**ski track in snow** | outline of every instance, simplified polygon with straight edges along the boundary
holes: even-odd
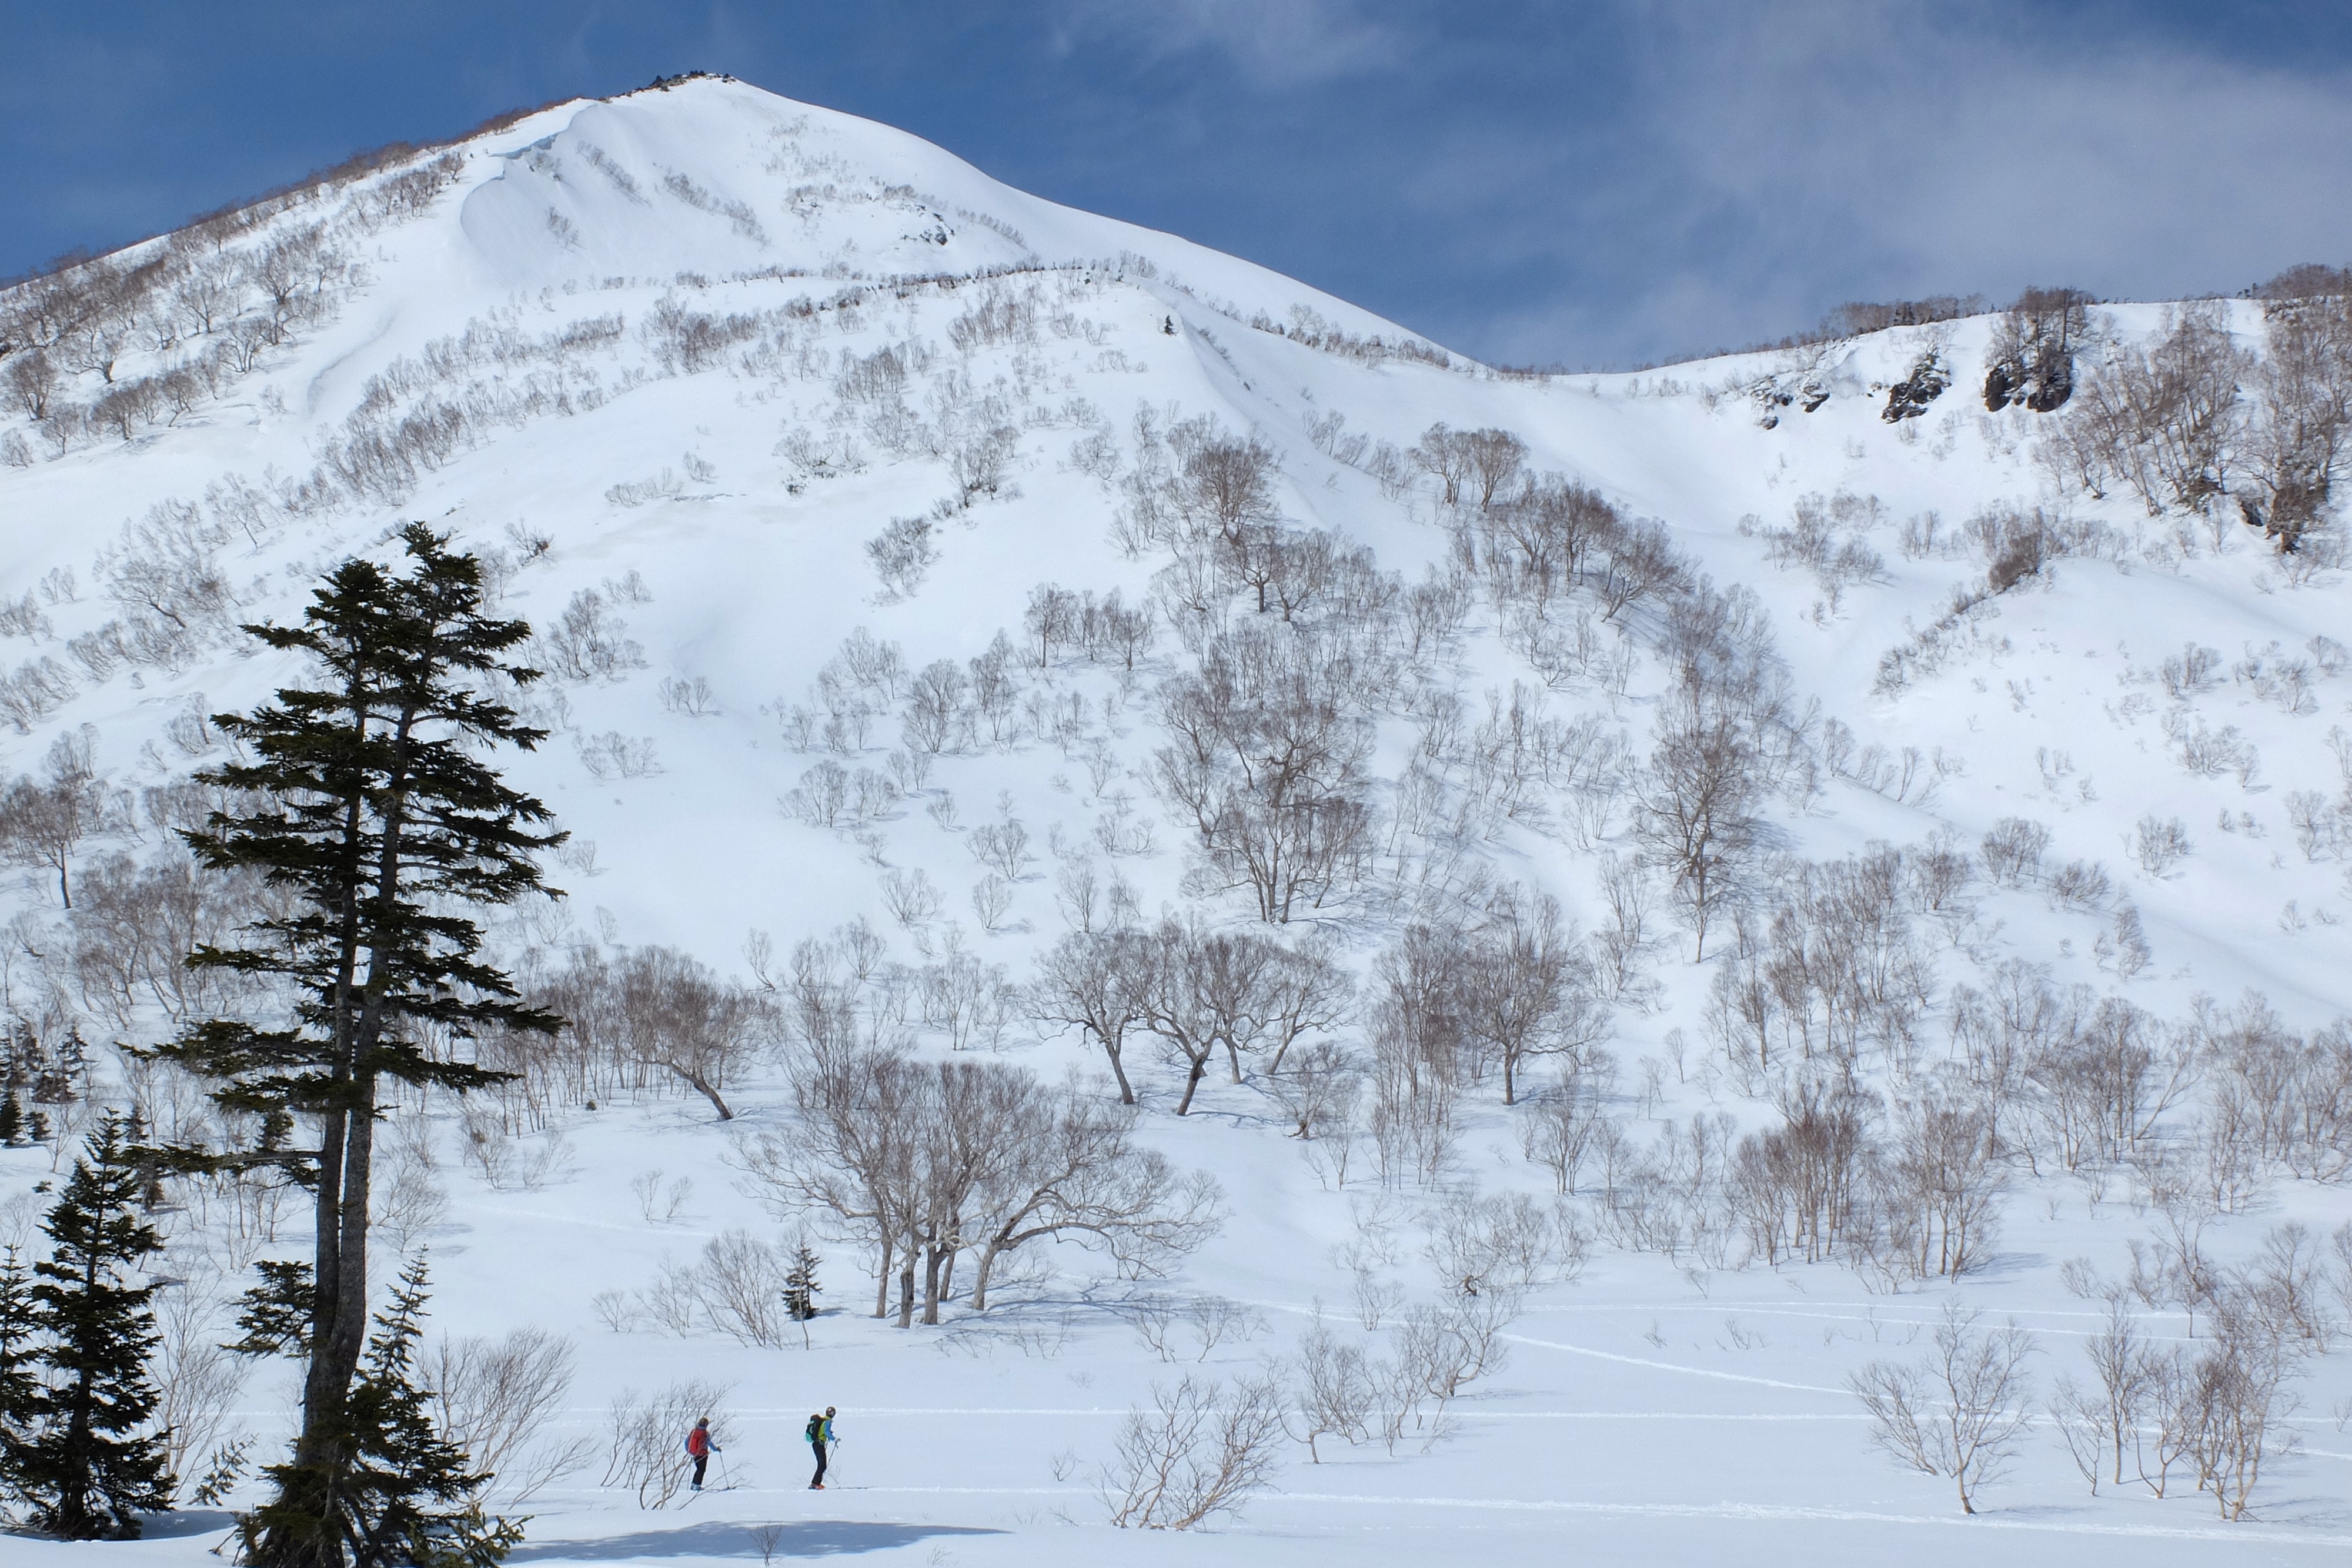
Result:
[[[1533,1500],[1366,1493],[1328,1493],[1269,1490],[1255,1498],[1252,1507],[1296,1504],[1550,1514],[1803,1523],[1828,1522],[1968,1530],[2011,1531],[2065,1535],[2210,1542],[2253,1547],[2352,1547],[2352,1535],[2304,1534],[2245,1525],[2205,1528],[2002,1518],[1998,1512],[1945,1516],[1792,1505],[1745,1503],[1624,1503],[1549,1499]],[[907,1486],[845,1484],[825,1490],[870,1496],[1043,1497],[1090,1500],[1097,1495],[1089,1490],[1057,1487]],[[738,1485],[722,1490],[749,1495],[791,1496],[809,1490],[808,1487]],[[598,1495],[573,1489],[549,1489],[571,1495]]]

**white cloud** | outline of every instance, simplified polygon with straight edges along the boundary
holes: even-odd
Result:
[[[1367,16],[1358,0],[1162,0],[1147,5],[1129,0],[1067,0],[1065,26],[1072,35],[1118,37],[1158,58],[1204,48],[1224,55],[1255,82],[1276,87],[1321,82],[1395,65],[1406,55],[1407,35],[1397,24]]]
[[[1489,315],[1455,304],[1452,338],[1469,351],[1512,359],[1622,360],[1755,340],[1805,325],[1840,299],[1979,291],[2000,298],[2034,281],[2147,298],[2238,288],[2301,260],[2352,260],[2352,78],[2341,73],[2204,57],[2175,46],[1933,19],[1921,8],[1830,0],[1811,5],[1654,8],[1625,58],[1594,62],[1596,71],[1621,68],[1610,118],[1533,133],[1503,106],[1486,120],[1466,117],[1402,179],[1399,196],[1462,246],[1551,278]],[[1416,322],[1444,338],[1446,322]]]

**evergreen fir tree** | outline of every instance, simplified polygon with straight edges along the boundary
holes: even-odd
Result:
[[[290,1544],[311,1561],[342,1560],[362,1564],[412,1564],[415,1568],[486,1568],[499,1562],[521,1537],[521,1521],[485,1517],[477,1495],[491,1477],[473,1471],[463,1449],[438,1435],[428,1406],[431,1396],[413,1380],[415,1355],[427,1291],[425,1261],[420,1257],[407,1264],[376,1327],[342,1411],[336,1440],[348,1458],[322,1500],[312,1493],[318,1477],[297,1458],[265,1470],[279,1486],[279,1496],[238,1521],[249,1558],[257,1558],[267,1542],[284,1552]]]
[[[796,1245],[791,1266],[786,1275],[782,1295],[789,1317],[803,1325],[804,1349],[808,1344],[807,1323],[818,1314],[815,1299],[823,1291],[817,1273],[820,1259],[804,1239]]]
[[[505,660],[530,634],[527,623],[485,617],[480,564],[420,524],[404,529],[405,571],[355,559],[331,571],[299,625],[246,628],[271,648],[311,655],[323,677],[316,685],[285,688],[253,715],[215,717],[251,758],[197,776],[245,805],[183,835],[209,870],[255,869],[291,902],[290,913],[257,924],[244,946],[200,948],[188,962],[275,978],[300,998],[287,1028],[224,1019],[199,1024],[154,1053],[215,1081],[218,1104],[258,1118],[264,1137],[250,1149],[177,1151],[184,1167],[281,1171],[310,1189],[316,1212],[314,1256],[302,1284],[309,1311],[301,1425],[291,1460],[269,1470],[280,1488],[247,1543],[259,1568],[341,1568],[364,1549],[348,1527],[353,1479],[352,1410],[368,1335],[368,1231],[373,1134],[383,1081],[465,1092],[507,1076],[424,1048],[421,1025],[462,1043],[484,1025],[553,1033],[562,1020],[522,1003],[507,975],[480,960],[481,931],[467,914],[543,889],[533,855],[562,841],[542,802],[507,788],[481,755],[500,743],[529,749],[545,737],[487,694],[499,678],[521,685],[538,675]],[[316,1143],[294,1143],[297,1124],[317,1132]]]
[[[37,1421],[42,1388],[34,1351],[31,1280],[13,1245],[0,1260],[0,1497],[16,1498],[22,1496],[22,1459]]]
[[[126,1283],[126,1276],[162,1245],[160,1236],[134,1212],[147,1178],[124,1139],[121,1119],[110,1114],[85,1142],[85,1152],[42,1228],[53,1244],[51,1258],[35,1263],[29,1318],[47,1377],[32,1402],[33,1424],[15,1463],[16,1483],[37,1529],[69,1539],[136,1538],[139,1512],[168,1509],[173,1490],[163,1443],[148,1427],[160,1400],[147,1372],[158,1339],[151,1306],[154,1285]]]
[[[24,1141],[25,1134],[22,1102],[14,1086],[0,1093],[0,1145],[14,1146]]]

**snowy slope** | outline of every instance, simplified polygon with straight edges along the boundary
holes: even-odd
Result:
[[[1317,291],[1196,246],[1014,193],[912,136],[718,79],[549,110],[461,147],[422,210],[369,215],[370,179],[302,201],[222,245],[247,255],[316,224],[344,263],[316,312],[176,417],[52,445],[21,412],[0,422],[26,460],[0,469],[0,599],[34,598],[0,657],[61,672],[0,751],[12,778],[87,726],[110,780],[135,789],[217,757],[174,718],[252,706],[293,673],[228,630],[235,620],[295,615],[319,569],[419,517],[506,562],[508,611],[546,627],[591,590],[644,662],[551,687],[552,743],[512,768],[595,853],[568,860],[536,940],[672,945],[735,973],[755,930],[782,949],[863,915],[913,966],[959,942],[1017,983],[1066,927],[1055,872],[1082,859],[1133,883],[1140,905],[1245,924],[1248,901],[1185,892],[1188,832],[1150,785],[1158,684],[1186,661],[1171,633],[1134,675],[1075,663],[1027,679],[1040,701],[1083,700],[1070,734],[970,746],[856,828],[811,826],[782,803],[827,756],[785,722],[853,632],[898,645],[908,670],[982,654],[1042,582],[1146,601],[1164,555],[1121,545],[1144,429],[1206,416],[1276,449],[1283,517],[1345,535],[1410,584],[1451,559],[1431,482],[1372,470],[1436,423],[1516,433],[1531,468],[1580,480],[1766,609],[1821,781],[1766,809],[1769,849],[1818,861],[2028,817],[2050,829],[2045,864],[2099,862],[2113,885],[2071,904],[2042,884],[1976,889],[1976,917],[1944,938],[1921,1050],[1944,1053],[1949,991],[2021,956],[2171,1021],[2254,988],[2301,1030],[2347,1011],[2345,849],[2298,849],[2286,798],[2345,789],[2328,732],[2352,721],[2352,672],[2307,649],[2351,635],[2340,575],[2291,580],[2250,529],[2055,492],[2032,456],[2039,416],[1980,406],[1989,317],[1631,376],[1502,377]],[[2044,1390],[2102,1314],[2059,1279],[2078,1255],[2114,1275],[2158,1221],[2125,1172],[2013,1180],[1997,1260],[1980,1274],[1886,1292],[1840,1262],[1746,1267],[1597,1242],[1580,1278],[1535,1295],[1502,1371],[1475,1385],[1446,1442],[1290,1452],[1274,1490],[1211,1538],[1111,1533],[1091,1484],[1126,1409],[1176,1374],[1132,1333],[1103,1260],[1066,1248],[1004,1307],[905,1333],[862,1316],[861,1255],[828,1250],[830,1305],[808,1353],[608,1328],[590,1305],[735,1226],[774,1235],[701,1100],[656,1096],[562,1117],[562,1147],[537,1188],[499,1190],[457,1159],[457,1112],[435,1112],[454,1209],[434,1233],[437,1328],[482,1334],[537,1322],[579,1342],[578,1431],[597,1437],[609,1396],[691,1374],[734,1385],[733,1490],[654,1513],[583,1471],[533,1500],[529,1561],[756,1556],[747,1525],[783,1521],[781,1552],[929,1563],[1351,1562],[1373,1552],[1628,1561],[2196,1562],[2316,1560],[2351,1542],[2352,1443],[2325,1414],[2352,1388],[2341,1354],[2308,1364],[2301,1456],[2278,1462],[2254,1523],[2220,1524],[2204,1497],[2085,1489],[2045,1425],[1974,1518],[1872,1448],[1844,1377],[1874,1356],[1911,1353],[1948,1296],[2034,1330]],[[1268,1327],[1207,1357],[1228,1378],[1293,1344],[1318,1303],[1354,1324],[1356,1278],[1339,1252],[1371,1238],[1375,1271],[1426,1294],[1415,1227],[1433,1195],[1313,1168],[1258,1083],[1206,1082],[1202,1114],[1172,1118],[1175,1074],[1143,1065],[1147,1141],[1223,1184],[1233,1217],[1166,1290],[1248,1302]],[[1615,1011],[1620,1114],[1637,1143],[1702,1111],[1757,1132],[1779,1115],[1715,1064],[1703,1013],[1712,974],[1660,900],[1641,966],[1654,989]],[[1544,684],[1483,597],[1437,669],[1473,724],[1518,683],[1646,756],[1668,678],[1653,644],[1599,629],[1622,668]],[[97,667],[67,646],[142,611],[108,587],[130,529],[193,506],[221,588],[173,657]],[[1995,505],[2051,506],[2109,529],[2099,553],[2059,560],[1956,629],[1942,665],[1891,691],[1881,664],[1986,571],[1961,525]],[[1624,810],[1577,832],[1564,806],[1470,835],[1468,860],[1557,894],[1587,930],[1603,926],[1602,857],[1632,850]],[[2218,1258],[2247,1258],[2284,1218],[2326,1234],[2352,1218],[2343,1187],[2282,1178],[2207,1233]],[[1491,1083],[1465,1094],[1457,1181],[1549,1195]],[[1810,497],[1880,563],[1836,591],[1772,549]],[[19,1011],[51,1005],[33,950],[66,923],[50,875],[25,873],[6,984]],[[972,827],[1019,819],[1037,857],[992,922],[975,912]],[[10,1561],[195,1561],[225,1520],[193,1513],[134,1547],[10,1546]],[[877,580],[866,541],[948,497],[921,585],[898,596]],[[1360,970],[1422,907],[1364,897],[1324,921]],[[800,1492],[799,1422],[824,1403],[843,1408],[843,1488]],[[1934,347],[1957,378],[1919,421],[1886,423],[1883,392]],[[1014,1019],[997,1050],[1052,1077],[1098,1059]],[[1380,716],[1380,809],[1400,813],[1416,715]],[[2172,734],[2233,727],[2259,764],[2189,772]],[[883,882],[920,870],[946,904],[921,932],[891,918]],[[2135,861],[2137,823],[2180,819],[2194,851],[2160,872]],[[693,1183],[678,1215],[642,1218],[629,1180],[654,1167]],[[2221,652],[2212,681],[2176,701],[2159,672],[2188,643]],[[290,1392],[274,1369],[247,1388],[247,1426],[279,1431]],[[752,1127],[789,1114],[772,1063],[734,1098]],[[166,350],[125,348],[113,382],[158,375],[201,347],[194,334]],[[2153,961],[2121,976],[2101,945],[2135,907]],[[899,728],[888,712],[844,766],[884,773]],[[48,1175],[47,1150],[3,1150],[0,1193]],[[1007,429],[995,492],[966,485],[974,444]],[[1155,824],[1149,847],[1093,848],[1125,813]],[[2116,341],[2156,331],[2157,307],[2105,311]],[[1757,385],[1826,392],[1813,410],[1759,402]],[[81,373],[63,395],[93,402],[113,384]],[[663,684],[700,680],[709,702],[664,700]],[[2179,1314],[2148,1308],[2150,1333],[2186,1336]],[[96,1036],[126,1032],[66,991]],[[2239,302],[2231,325],[2258,344],[2260,314]],[[2312,664],[2282,695],[2276,664]]]

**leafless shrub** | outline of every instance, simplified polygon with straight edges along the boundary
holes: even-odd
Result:
[[[707,676],[664,678],[657,689],[665,710],[691,717],[699,717],[717,711],[714,695]]]
[[[1271,1379],[1246,1379],[1231,1385],[1196,1380],[1188,1375],[1172,1387],[1155,1385],[1152,1407],[1130,1409],[1111,1458],[1102,1466],[1100,1488],[1113,1524],[1122,1528],[1186,1530],[1215,1516],[1234,1514],[1269,1480],[1278,1463],[1274,1444],[1284,1427],[1281,1396]]]
[[[1366,669],[1341,638],[1252,622],[1204,646],[1199,674],[1173,678],[1162,689],[1161,706],[1171,742],[1155,753],[1150,776],[1165,802],[1202,835],[1190,884],[1202,893],[1235,887],[1251,893],[1261,919],[1275,924],[1349,895],[1361,879],[1371,845],[1365,768],[1371,737]]]
[[[1139,1339],[1164,1362],[1171,1364],[1187,1354],[1196,1362],[1205,1363],[1218,1345],[1232,1340],[1248,1341],[1267,1328],[1263,1315],[1243,1304],[1215,1295],[1183,1298],[1150,1294],[1133,1299],[1127,1311]]]
[[[566,1406],[577,1361],[572,1342],[541,1328],[525,1326],[496,1341],[478,1336],[439,1340],[423,1359],[418,1380],[434,1396],[433,1416],[440,1436],[464,1451],[474,1468],[491,1474],[500,1495],[520,1503],[590,1463],[597,1445],[590,1436],[565,1439],[545,1430]]]
[[[1948,1303],[1934,1335],[1935,1351],[1919,1365],[1874,1361],[1848,1382],[1871,1418],[1873,1441],[1904,1463],[1923,1473],[1953,1480],[1966,1513],[1975,1513],[1974,1500],[1985,1484],[1998,1479],[2031,1423],[2030,1388],[2022,1364],[2034,1350],[2032,1336],[2012,1323],[2000,1331],[1978,1331],[1978,1312]]]
[[[2134,858],[2150,877],[2163,877],[2193,850],[2184,823],[2178,818],[2160,819],[2152,812],[2140,819],[2135,828],[2129,845]]]
[[[1575,1194],[1580,1173],[1589,1158],[1596,1153],[1608,1124],[1600,1076],[1591,1072],[1564,1073],[1558,1083],[1528,1099],[1519,1127],[1520,1146],[1528,1158],[1553,1173],[1558,1191],[1566,1196]]]
[[[9,399],[31,419],[39,423],[47,418],[63,383],[48,353],[44,349],[35,348],[26,352],[11,356],[5,368],[5,382]]]
[[[153,506],[140,520],[127,525],[116,544],[100,555],[101,591],[120,610],[123,631],[118,643],[125,656],[138,663],[182,668],[203,649],[233,632],[240,602],[217,557],[229,536],[225,528],[205,521],[195,505],[171,500]]]
[[[1556,900],[1507,886],[1489,898],[1484,921],[1472,930],[1461,991],[1459,1020],[1474,1048],[1501,1069],[1505,1104],[1514,1103],[1518,1072],[1536,1057],[1561,1054],[1580,1066],[1609,1035],[1609,1010],[1597,996],[1591,967],[1573,932],[1563,926]]]
[[[974,826],[966,841],[975,858],[1010,882],[1023,878],[1034,859],[1028,847],[1030,840],[1027,831],[1018,820],[1008,818],[1002,822]]]
[[[604,595],[593,588],[575,591],[562,614],[551,625],[542,626],[534,641],[537,660],[557,675],[577,682],[618,680],[629,670],[646,667],[641,646],[625,637],[626,626],[610,609]]]
[[[976,497],[1009,498],[1007,478],[1017,446],[1018,432],[1011,426],[998,426],[971,434],[948,455],[949,475],[957,486],[961,506],[969,507]]]
[[[837,762],[825,758],[802,774],[798,786],[780,799],[783,809],[814,827],[837,827],[852,804],[853,793],[852,775]]]
[[[2000,820],[1981,842],[1980,849],[1987,874],[1999,886],[2016,888],[2041,877],[2042,862],[2051,839],[2048,828],[2022,818],[2007,818]]]
[[[973,886],[971,896],[971,906],[983,929],[992,936],[1002,931],[1013,903],[1014,884],[1003,875],[992,873]]]
[[[642,1173],[631,1180],[630,1187],[639,1205],[641,1215],[648,1224],[675,1222],[680,1216],[691,1196],[693,1185],[690,1177],[681,1176],[673,1179],[665,1190],[661,1179],[664,1174],[658,1167]]]
[[[1583,1265],[1587,1239],[1564,1209],[1548,1209],[1524,1194],[1454,1197],[1430,1215],[1424,1249],[1446,1294],[1465,1299],[1494,1294],[1519,1297],[1537,1284],[1573,1279]]]
[[[88,729],[60,737],[48,754],[43,779],[23,775],[0,793],[0,861],[56,872],[61,904],[68,912],[74,908],[68,870],[79,845],[91,835],[109,831],[119,816],[116,802],[97,777],[89,752],[96,732]]]
[[[2284,806],[2299,849],[2308,862],[2316,861],[2323,851],[2333,846],[2345,832],[2346,815],[2316,790],[2289,791],[2284,798]]]
[[[2112,882],[2102,866],[2096,862],[2076,859],[2049,873],[2046,885],[2052,898],[2061,904],[2079,910],[2094,910],[2104,907],[2112,894]]]
[[[698,1419],[708,1416],[713,1447],[724,1448],[735,1437],[730,1418],[723,1405],[730,1389],[725,1385],[696,1378],[674,1383],[657,1395],[644,1396],[626,1388],[612,1401],[607,1418],[608,1450],[602,1487],[634,1491],[642,1509],[662,1509],[675,1500],[689,1477],[690,1464],[680,1437]]]
[[[251,1364],[219,1343],[229,1329],[226,1301],[209,1270],[200,1270],[159,1291],[154,1301],[155,1343],[149,1367],[158,1399],[155,1416],[171,1474],[184,1490],[193,1484],[199,1463],[234,1437],[229,1427]]]
[[[887,599],[912,598],[939,556],[933,522],[923,517],[893,517],[879,535],[866,542],[865,549],[883,585]]]
[[[920,929],[938,918],[944,907],[940,894],[923,871],[918,869],[887,872],[882,880],[884,903],[895,921],[910,931]]]
[[[690,309],[674,296],[666,295],[644,319],[640,332],[665,372],[696,374],[722,363],[728,350],[759,333],[761,319],[756,315],[742,313],[719,314]]]
[[[1372,1412],[1380,1395],[1378,1371],[1360,1346],[1334,1337],[1318,1318],[1300,1342],[1289,1366],[1297,1380],[1283,1416],[1289,1434],[1310,1448],[1310,1462],[1319,1463],[1318,1437],[1339,1437],[1352,1445],[1370,1439]]]
[[[20,734],[28,734],[38,724],[79,693],[79,687],[70,672],[47,654],[20,665],[12,674],[0,678],[0,716],[5,716]]]
[[[655,740],[650,736],[633,739],[617,732],[605,732],[597,736],[577,737],[576,747],[583,766],[599,783],[616,779],[631,779],[659,775],[664,770],[658,761]]]
[[[373,1188],[372,1221],[404,1252],[446,1219],[451,1207],[447,1191],[437,1182],[430,1145],[411,1137],[396,1141],[382,1160]]]
[[[1875,496],[1859,497],[1843,490],[1829,497],[1814,493],[1800,498],[1793,507],[1791,524],[1785,528],[1763,525],[1758,520],[1743,519],[1741,528],[1765,539],[1767,559],[1780,568],[1801,567],[1812,571],[1832,610],[1837,609],[1846,586],[1876,580],[1885,575],[1885,562],[1864,537],[1885,520],[1885,508]]]
[[[2190,774],[2209,778],[2234,772],[2242,784],[2250,784],[2259,770],[2259,754],[2235,726],[2224,726],[2217,730],[2209,728],[2201,716],[2186,716],[2179,708],[2166,712],[2160,723],[2168,740],[2171,742],[2176,760]]]

